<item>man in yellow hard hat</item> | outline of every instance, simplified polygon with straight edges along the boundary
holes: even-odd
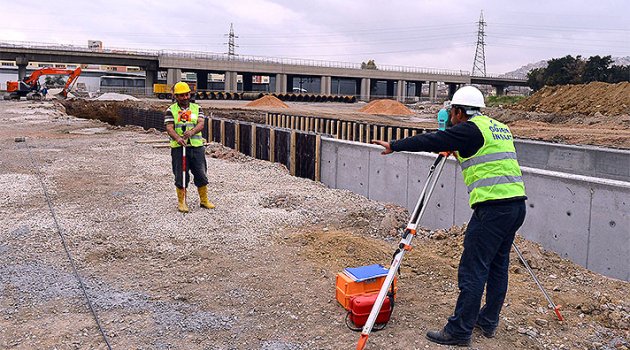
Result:
[[[178,200],[178,210],[186,214],[189,210],[186,201],[186,188],[190,178],[190,172],[193,176],[193,181],[198,190],[201,207],[211,209],[215,207],[208,199],[207,188],[208,184],[204,142],[202,132],[204,128],[205,118],[199,105],[190,102],[190,86],[184,82],[179,82],[174,86],[173,91],[176,102],[169,107],[165,114],[164,121],[170,140],[173,175],[174,173]],[[183,157],[184,147],[186,154],[185,166],[186,174],[184,180],[184,161]]]

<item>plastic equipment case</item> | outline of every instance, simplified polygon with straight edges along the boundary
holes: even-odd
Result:
[[[358,282],[354,280],[343,272],[341,272],[336,275],[336,299],[346,310],[350,310],[350,299],[355,296],[366,294],[378,294],[386,276],[379,277]],[[394,297],[397,290],[397,277],[394,277],[393,283],[394,289]],[[371,310],[367,310],[368,314]]]
[[[351,298],[350,305],[349,318],[356,327],[361,327],[365,325],[376,299],[377,293],[355,296]],[[385,324],[389,321],[392,311],[392,307],[390,298],[386,297],[376,319],[375,324]]]

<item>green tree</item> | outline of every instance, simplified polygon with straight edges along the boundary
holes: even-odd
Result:
[[[548,65],[545,71],[545,85],[553,85],[576,84],[580,83],[582,74],[584,70],[584,62],[579,55],[574,58],[570,55],[565,56],[565,57],[557,59],[552,59],[548,61]]]
[[[619,65],[612,65],[609,70],[608,75],[608,82],[611,83],[626,82],[630,82],[630,65],[625,66]]]
[[[361,65],[361,69],[377,69],[377,67],[374,60],[368,60],[368,62],[362,62]]]
[[[613,62],[613,61],[610,55],[602,57],[598,55],[589,58],[585,63],[584,72],[582,76],[582,82],[587,83],[595,81],[605,82],[608,81],[608,75],[610,74],[609,67]]]
[[[527,75],[527,81],[528,85],[532,90],[536,91],[542,88],[545,84],[545,78],[544,76],[546,68],[536,68],[531,70],[530,70]]]

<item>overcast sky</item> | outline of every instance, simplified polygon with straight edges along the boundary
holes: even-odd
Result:
[[[485,22],[485,58],[488,73],[506,73],[529,63],[570,55],[588,57],[594,55],[630,56],[630,1],[620,0],[578,1],[530,0],[515,1],[497,0],[488,1],[422,0],[411,1],[327,0],[243,0],[204,1],[200,0],[171,1],[93,0],[88,2],[59,0],[52,2],[12,1],[3,0],[0,4],[0,41],[19,41],[66,44],[86,46],[88,40],[101,40],[106,48],[118,48],[201,51],[227,53],[227,34],[232,22],[236,36],[236,54],[245,55],[298,58],[359,63],[371,59],[380,64],[463,70],[471,71],[475,55],[478,22],[482,9]]]

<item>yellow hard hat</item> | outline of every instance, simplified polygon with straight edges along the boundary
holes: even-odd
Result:
[[[174,89],[174,94],[183,94],[188,93],[191,91],[189,86],[187,83],[183,82],[179,82],[175,84]]]

